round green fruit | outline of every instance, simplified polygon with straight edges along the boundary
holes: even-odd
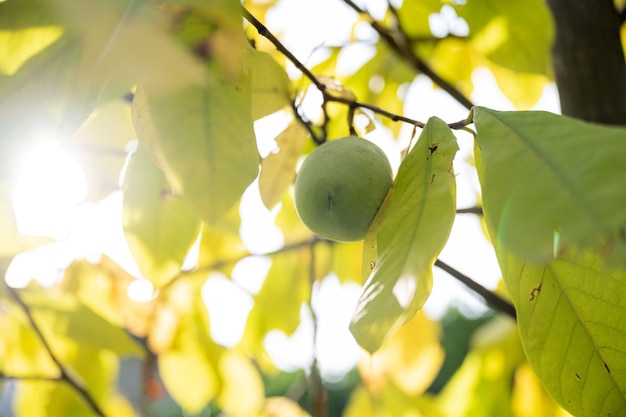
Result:
[[[324,238],[344,242],[360,240],[364,238],[378,210],[392,185],[392,171],[387,158],[381,149],[367,140],[354,136],[350,136],[324,143],[316,149],[305,159],[297,176],[295,184],[295,206],[300,219],[310,230]]]

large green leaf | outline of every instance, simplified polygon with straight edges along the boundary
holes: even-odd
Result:
[[[133,119],[139,138],[152,158],[164,172],[173,189],[193,203],[203,219],[212,223],[229,210],[240,197],[247,186],[254,180],[258,171],[259,159],[253,127],[249,79],[242,78],[237,82],[224,82],[214,78],[207,68],[207,82],[205,87],[197,86],[174,90],[161,91],[156,85],[139,84],[133,103]]]
[[[157,286],[164,285],[179,272],[184,260],[200,231],[201,220],[192,205],[180,196],[172,195],[163,174],[153,163],[145,152],[142,146],[138,146],[137,150],[130,161],[127,168],[124,183],[123,223],[125,236],[131,251],[143,275]]]
[[[567,410],[577,417],[596,416],[626,416],[626,321],[624,317],[626,309],[626,267],[608,270],[602,257],[590,252],[568,253],[556,260],[544,264],[525,262],[502,250],[498,254],[504,278],[516,307],[519,330],[525,352],[532,367],[550,394]]]
[[[505,67],[516,71],[546,74],[550,74],[550,51],[553,41],[554,24],[547,5],[541,0],[525,0],[511,1],[489,0],[469,0],[462,5],[458,7],[459,15],[467,21],[470,29],[471,42],[477,52],[481,53],[494,62]]]
[[[456,187],[452,165],[458,146],[455,138],[447,125],[440,119],[433,117],[428,122],[415,146],[403,161],[387,203],[388,207],[377,231],[377,259],[368,260],[374,267],[365,285],[350,327],[359,344],[370,352],[377,350],[387,336],[411,318],[427,299],[432,287],[432,265],[448,239],[455,215]]]
[[[626,185],[626,129],[596,125],[544,112],[503,112],[477,107],[474,111],[474,121],[478,134],[477,138],[483,165],[481,179],[486,221],[499,242],[523,259],[546,260],[565,246],[574,245],[601,248],[605,255],[626,259],[625,227]]]

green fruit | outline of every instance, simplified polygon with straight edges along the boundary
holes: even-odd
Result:
[[[346,242],[360,240],[364,238],[378,210],[386,196],[392,183],[392,172],[387,158],[381,149],[367,140],[354,136],[350,136],[324,143],[316,149],[305,159],[297,176],[295,184],[295,206],[300,219],[310,230],[322,237],[333,240]]]

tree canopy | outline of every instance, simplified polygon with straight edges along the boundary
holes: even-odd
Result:
[[[564,3],[560,1],[437,0],[300,2],[243,0],[5,0],[0,3],[0,267],[0,416],[345,416],[626,416],[626,68],[622,40],[626,35],[624,1]],[[351,134],[380,145],[393,167],[394,180],[363,241],[335,242],[313,234],[300,220],[294,200],[294,181],[303,160],[319,146]],[[357,364],[340,375],[326,375],[320,369],[323,344],[322,331],[328,311],[351,310],[351,320],[344,326],[359,347]],[[472,315],[450,306],[440,317],[423,310],[441,273],[457,281],[485,307]],[[472,259],[474,267],[497,261],[502,279],[493,288],[441,255],[453,243],[469,253],[477,240],[491,246],[484,259]],[[295,338],[308,323],[311,358],[303,369],[285,369],[269,340]],[[325,27],[348,34],[339,42],[324,42],[303,53],[298,47],[306,30]],[[358,289],[358,297],[324,304],[320,295],[325,284]],[[500,108],[481,93],[480,73],[490,75],[507,105]],[[415,102],[427,107],[434,96],[444,97],[451,110],[437,115],[438,105],[422,119],[410,106]],[[539,102],[556,84],[563,113],[536,110]],[[226,342],[215,335],[218,322],[235,329],[239,320],[241,331]],[[469,218],[478,236],[454,236],[454,227]],[[299,22],[283,33],[276,16]],[[433,96],[415,95],[416,85],[426,85]],[[210,307],[213,299],[223,306],[220,314]],[[28,231],[37,220],[48,228]]]

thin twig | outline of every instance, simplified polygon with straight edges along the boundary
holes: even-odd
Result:
[[[57,367],[59,369],[60,375],[57,379],[64,381],[72,387],[87,404],[95,414],[101,417],[106,417],[106,415],[93,398],[85,386],[74,378],[67,369],[60,361],[52,349],[37,323],[35,321],[29,306],[25,303],[17,291],[13,288],[7,285],[8,291],[11,296],[23,310],[28,320],[31,327],[41,342],[48,355]]]
[[[342,103],[352,108],[356,107],[369,110],[375,113],[397,122],[404,122],[422,128],[426,123],[390,112],[372,104],[361,102],[357,100],[332,94],[324,84],[300,61],[283,45],[277,37],[270,32],[268,28],[249,12],[245,7],[241,6],[243,17],[256,28],[259,34],[269,40],[279,52],[280,52],[313,83],[323,96],[324,101],[323,105],[324,115],[324,120],[322,130],[324,133],[328,120],[328,116],[326,112],[326,103],[331,102]],[[306,127],[315,142],[319,144],[325,142],[325,133],[321,139],[316,135],[311,126],[299,113],[296,104],[292,105],[295,117]],[[453,129],[462,129],[472,123],[470,112],[470,117],[457,122],[450,123],[449,127]]]
[[[61,376],[55,376],[33,375],[8,375],[1,371],[0,372],[0,379],[8,380],[23,381],[40,381],[59,382],[64,380]]]
[[[314,245],[318,242],[327,240],[314,236],[309,239],[285,245],[281,248],[274,251],[258,254],[254,254],[246,251],[237,256],[230,259],[220,260],[208,265],[203,266],[189,271],[181,271],[176,275],[161,288],[163,290],[173,285],[177,281],[182,278],[189,275],[194,275],[200,272],[208,272],[216,270],[235,264],[243,259],[251,256],[268,257]],[[236,284],[236,280],[231,282]],[[245,288],[242,287],[246,292]]]
[[[387,44],[400,56],[406,60],[409,64],[432,80],[436,84],[461,104],[468,109],[473,108],[473,103],[451,84],[441,77],[434,71],[422,60],[414,54],[410,47],[410,43],[405,34],[400,31],[396,31],[392,32],[383,26],[378,22],[367,12],[350,0],[343,0],[345,4],[362,16],[366,17],[372,27]]]
[[[310,412],[313,417],[326,417],[327,413],[327,398],[328,394],[323,384],[318,363],[317,343],[319,332],[319,319],[312,305],[312,298],[308,299],[308,307],[312,316],[313,324],[313,341],[312,339],[313,358],[310,369],[309,384],[308,390],[309,396]],[[315,243],[311,243],[309,247],[310,254],[309,275],[309,280],[311,287],[311,298],[313,293],[313,287],[316,281],[316,272],[315,247]]]
[[[457,209],[456,212],[458,214],[475,214],[480,216],[483,215],[483,211],[482,207],[481,207],[475,206],[477,207],[473,207]]]
[[[505,314],[516,320],[516,312],[514,306],[509,302],[495,293],[484,287],[472,279],[449,265],[438,259],[437,258],[434,265],[443,270],[456,279],[481,296],[487,303],[491,307],[495,310]]]

